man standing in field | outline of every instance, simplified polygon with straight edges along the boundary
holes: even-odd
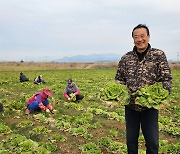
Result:
[[[172,79],[171,72],[164,52],[158,49],[152,48],[149,43],[150,37],[149,30],[147,26],[142,24],[139,24],[133,29],[132,34],[135,46],[134,45],[133,51],[128,52],[123,56],[119,62],[115,79],[118,82],[127,86],[131,94],[139,90],[146,85],[151,85],[157,82],[162,82],[164,89],[171,91]],[[128,154],[138,154],[138,141],[140,126],[145,139],[146,145],[146,154],[158,154],[159,142],[158,117],[158,110],[151,108],[149,109],[136,104],[135,103],[135,98],[131,97],[129,104],[125,106],[126,131],[126,138],[127,142]]]

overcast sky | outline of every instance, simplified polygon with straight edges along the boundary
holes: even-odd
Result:
[[[0,0],[0,61],[16,61],[23,60],[27,61],[32,60],[36,60],[42,57],[41,61],[46,61],[61,58],[65,56],[70,56],[83,54],[86,55],[96,53],[115,53],[124,54],[133,49],[133,41],[131,34],[133,28],[140,23],[145,24],[149,27],[151,38],[150,42],[151,46],[162,50],[166,53],[168,60],[178,60],[178,54],[180,51],[180,0]]]

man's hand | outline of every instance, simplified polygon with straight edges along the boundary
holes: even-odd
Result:
[[[68,101],[72,100],[70,99],[72,98],[68,97]]]

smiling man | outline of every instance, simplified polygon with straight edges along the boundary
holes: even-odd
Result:
[[[123,56],[119,62],[115,79],[118,82],[123,84],[127,86],[131,94],[139,90],[146,85],[151,85],[157,82],[161,82],[164,88],[170,92],[171,91],[172,79],[170,68],[167,61],[165,54],[162,50],[151,48],[151,45],[149,43],[150,39],[150,35],[149,30],[147,26],[142,24],[138,24],[132,31],[132,36],[134,41],[134,45],[133,51],[128,52]],[[135,99],[132,95],[129,104],[125,106],[126,131],[126,138],[127,142],[128,154],[138,154],[138,140],[140,129],[141,128],[143,134],[145,139],[146,145],[146,154],[158,154],[159,141],[158,118],[158,110],[151,108],[143,107],[139,105],[135,104]]]
[[[138,28],[133,31],[132,34],[133,40],[134,38],[134,43],[136,47],[138,52],[141,53],[145,51],[148,47],[148,44],[150,39],[149,30],[144,27],[140,28]]]

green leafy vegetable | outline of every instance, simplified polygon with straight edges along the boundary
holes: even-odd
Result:
[[[148,86],[146,86],[142,88],[134,94],[132,94],[136,97],[135,102],[135,104],[138,104],[145,107],[159,109],[162,107],[163,103],[168,97],[169,94],[167,90],[164,89],[161,83],[155,83],[155,84]]]
[[[76,101],[76,95],[73,93],[71,93],[70,96],[70,98],[72,101]]]
[[[125,85],[114,82],[110,83],[105,87],[105,88],[101,90],[100,97],[101,98],[104,100],[113,100],[121,102],[122,105],[127,104],[129,102],[130,96],[128,89]]]
[[[5,124],[0,122],[0,136],[11,133],[12,131],[10,128],[10,127]]]
[[[99,146],[92,142],[88,142],[90,143],[87,143],[81,146],[80,149],[82,150],[82,154],[101,154],[101,150],[100,152]]]

